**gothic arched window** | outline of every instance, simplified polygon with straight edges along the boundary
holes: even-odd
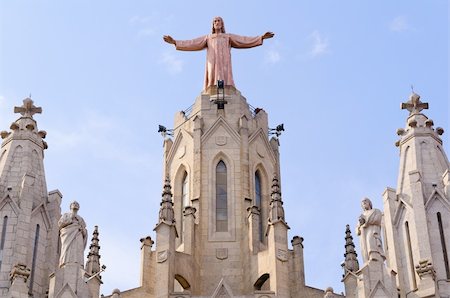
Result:
[[[180,203],[181,209],[181,213],[180,211],[181,216],[180,221],[181,227],[180,236],[182,241],[183,241],[184,227],[184,216],[183,212],[185,207],[190,205],[189,202],[189,181],[187,172],[185,170],[183,177],[181,191],[181,205]]]
[[[216,167],[216,232],[228,232],[228,210],[227,206],[228,202],[227,195],[227,168],[224,162],[220,161]]]
[[[258,226],[259,238],[261,242],[263,240],[262,225],[262,197],[261,180],[259,172],[257,171],[255,174],[255,201],[254,203],[256,207],[257,205],[259,212],[260,210],[260,216]]]

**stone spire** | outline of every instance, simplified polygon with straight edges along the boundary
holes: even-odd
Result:
[[[344,275],[344,277],[347,273],[347,271],[354,272],[358,271],[359,269],[359,263],[357,258],[357,254],[355,250],[355,245],[353,241],[353,238],[351,234],[350,226],[347,223],[345,234],[346,234],[345,239],[346,243],[345,246],[345,255],[344,253],[345,260],[343,266],[345,270]]]
[[[162,196],[162,200],[160,204],[159,219],[159,223],[164,222],[170,225],[174,223],[175,223],[174,212],[173,208],[172,195],[171,189],[170,180],[168,176],[166,176],[165,182],[164,184]]]
[[[285,215],[284,211],[279,182],[277,175],[275,174],[273,178],[272,185],[271,199],[270,206],[270,214],[269,221],[274,222],[278,221],[282,221],[285,222]]]
[[[9,257],[3,257],[1,264],[2,272],[10,271],[10,281],[7,274],[0,274],[0,284],[7,285],[9,295],[13,297],[21,297],[31,295],[42,298],[46,290],[43,286],[49,283],[48,275],[57,267],[58,220],[61,215],[60,205],[62,196],[58,191],[47,192],[43,158],[47,143],[43,140],[46,136],[46,132],[38,130],[37,123],[33,118],[34,114],[42,112],[42,108],[35,106],[30,98],[25,98],[22,106],[14,108],[14,112],[22,115],[10,125],[10,131],[1,131],[2,144],[0,150],[0,217],[2,221],[4,231],[11,230],[15,231],[14,237],[6,237],[0,247],[0,253],[4,256],[8,253],[5,248],[15,252]]]
[[[98,226],[94,227],[93,235],[90,246],[89,247],[88,260],[86,264],[85,269],[88,274],[92,275],[100,271],[100,257],[101,257],[99,253],[100,248],[99,244],[99,240],[98,236],[99,234],[98,230]]]
[[[400,192],[409,191],[409,179],[414,176],[412,172],[420,173],[421,179],[424,184],[425,197],[429,196],[433,191],[434,185],[442,186],[442,176],[448,168],[448,161],[443,149],[441,135],[445,132],[441,127],[433,128],[434,122],[421,112],[428,107],[428,103],[421,102],[419,94],[412,93],[406,103],[402,103],[401,108],[409,111],[406,127],[398,129],[397,132],[401,139],[395,144],[400,148],[401,160],[400,170],[398,184]]]
[[[401,108],[410,111],[404,128],[400,128],[396,131],[400,138],[396,143],[400,153],[400,162],[396,189],[387,188],[383,195],[384,199],[384,216],[387,247],[389,247],[387,258],[389,267],[397,272],[398,287],[402,297],[413,290],[418,297],[445,296],[449,294],[450,282],[440,282],[436,288],[436,280],[450,280],[450,265],[446,251],[450,244],[450,232],[444,228],[442,219],[450,217],[450,195],[449,190],[450,180],[448,159],[445,153],[441,136],[445,130],[439,127],[434,128],[434,122],[421,112],[428,108],[428,104],[421,101],[418,94],[412,93],[407,102],[402,104]]]

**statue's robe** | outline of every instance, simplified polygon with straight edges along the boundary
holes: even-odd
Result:
[[[258,46],[263,44],[263,40],[261,36],[255,37],[249,37],[223,33],[216,34],[211,34],[190,40],[175,40],[176,50],[189,51],[198,51],[206,48],[207,50],[205,73],[204,90],[208,87],[216,84],[218,80],[223,80],[225,85],[235,86],[232,73],[231,54],[231,48],[249,48]]]
[[[384,259],[384,253],[382,245],[381,234],[382,212],[378,209],[373,208],[369,210],[365,210],[361,216],[366,222],[358,227],[361,234],[361,241],[360,241],[364,264],[368,261],[373,258],[380,257]]]
[[[84,258],[83,256],[85,247],[87,243],[86,230],[86,225],[82,217],[77,214],[74,218],[71,213],[65,213],[60,219],[58,223],[60,230],[61,247],[60,260],[60,267],[66,264],[73,263],[77,263],[82,267]]]

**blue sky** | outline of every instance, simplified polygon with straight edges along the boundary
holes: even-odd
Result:
[[[102,261],[107,267],[101,292],[108,295],[115,287],[124,290],[139,285],[139,238],[153,234],[157,217],[162,187],[162,137],[156,132],[158,123],[171,128],[175,113],[190,106],[202,90],[205,52],[179,52],[162,41],[162,35],[169,34],[176,39],[189,39],[209,33],[213,16],[223,16],[227,32],[251,36],[273,31],[276,35],[259,48],[232,51],[235,84],[253,107],[263,107],[268,113],[271,128],[283,122],[286,130],[280,138],[282,188],[290,239],[295,235],[303,236],[307,284],[319,288],[330,286],[342,292],[340,263],[343,259],[345,225],[350,224],[353,230],[360,211],[359,201],[366,196],[371,198],[375,206],[382,209],[381,195],[386,186],[396,187],[398,157],[396,129],[404,126],[408,112],[400,110],[400,103],[407,100],[412,86],[431,107],[424,113],[447,131],[443,136],[445,149],[449,149],[449,3],[443,0],[355,1],[228,1],[215,3],[211,1],[19,1],[0,1],[0,130],[6,130],[18,116],[11,112],[30,92],[36,105],[43,107],[43,115],[35,115],[40,129],[48,131],[45,162],[48,190],[59,189],[63,194],[63,212],[72,200],[78,200],[91,234],[94,225],[99,225]]]

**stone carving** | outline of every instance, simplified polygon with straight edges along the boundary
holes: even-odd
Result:
[[[12,269],[9,276],[12,283],[14,279],[18,278],[22,278],[24,282],[27,282],[28,277],[30,276],[31,271],[25,264],[17,263]]]
[[[166,250],[158,252],[157,257],[157,261],[158,263],[162,263],[166,261],[168,258],[168,254],[169,254],[168,250]]]
[[[227,137],[225,136],[216,136],[215,141],[217,145],[222,146],[227,144]]]
[[[73,201],[70,205],[71,212],[63,214],[58,223],[60,232],[61,246],[61,250],[59,266],[61,267],[66,264],[72,263],[76,263],[80,266],[83,266],[83,255],[87,242],[87,234],[86,225],[82,217],[77,214],[80,207],[79,202]]]
[[[288,260],[288,252],[285,250],[281,249],[277,249],[276,255],[277,259],[283,262],[289,261]]]
[[[212,33],[201,37],[190,40],[175,40],[170,36],[167,35],[162,38],[168,43],[174,44],[177,50],[188,51],[195,51],[207,49],[207,61],[205,71],[204,90],[208,87],[216,84],[218,80],[223,80],[226,85],[234,86],[231,61],[231,48],[250,48],[262,45],[264,39],[272,38],[275,34],[271,32],[267,32],[261,36],[253,37],[248,37],[225,33],[225,29],[223,19],[220,17],[214,17],[212,24]]]
[[[217,248],[216,251],[216,258],[220,260],[223,260],[228,258],[228,249],[226,248]]]
[[[422,278],[426,275],[430,275],[434,278],[436,274],[436,273],[432,264],[429,260],[425,259],[419,261],[419,265],[416,266],[416,271],[420,278]]]
[[[385,258],[382,245],[381,234],[381,230],[382,214],[380,210],[372,207],[371,201],[367,198],[362,200],[361,204],[363,212],[359,218],[359,221],[357,225],[357,233],[360,237],[362,256],[365,264],[370,260],[379,260],[384,261]]]

